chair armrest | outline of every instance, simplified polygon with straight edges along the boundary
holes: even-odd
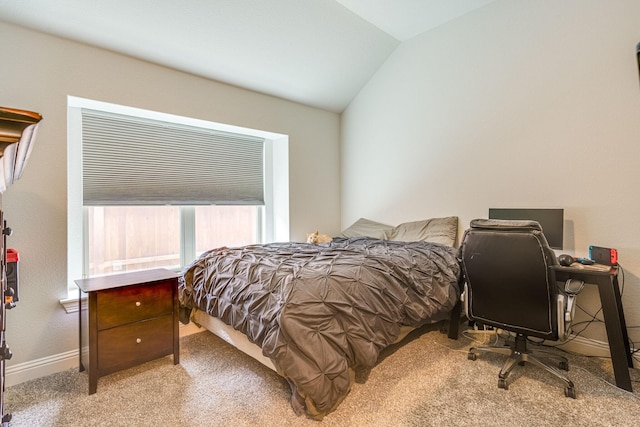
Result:
[[[575,300],[577,295],[581,292],[584,287],[584,281],[570,279],[565,282],[564,288],[560,288],[560,291],[557,296],[558,337],[562,341],[566,340],[571,332],[571,324],[573,320],[575,312]]]

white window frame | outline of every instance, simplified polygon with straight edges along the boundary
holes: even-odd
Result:
[[[86,245],[86,211],[83,207],[82,196],[82,122],[81,109],[85,108],[103,111],[214,129],[227,132],[241,133],[265,138],[265,204],[263,209],[262,232],[264,242],[289,241],[289,182],[288,135],[218,123],[92,100],[72,96],[68,96],[67,134],[68,142],[67,149],[67,261],[68,297],[60,301],[68,312],[77,311],[78,291],[74,280],[83,278],[83,262],[88,258],[88,249]],[[181,215],[181,230],[195,230],[193,215],[190,223],[188,215]],[[194,254],[188,249],[181,251],[181,262],[192,259]]]

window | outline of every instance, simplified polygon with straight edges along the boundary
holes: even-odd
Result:
[[[285,241],[289,239],[288,196],[288,137],[284,135],[182,117],[72,97],[68,97],[68,266],[70,296],[76,289],[73,279],[157,267],[180,269],[208,249],[221,246],[234,246],[272,241]]]
[[[224,246],[242,246],[262,241],[259,227],[262,210],[261,206],[243,206],[90,206],[85,208],[87,212],[86,236],[88,245],[85,271],[87,277],[153,268],[165,268],[177,270],[209,249]],[[183,229],[196,229],[193,239],[187,232],[181,233]],[[181,227],[182,223],[189,226]]]
[[[86,259],[85,275],[89,277],[122,272],[161,267],[176,269],[180,267],[180,216],[179,207],[169,206],[89,206],[87,210],[87,231],[88,253]]]
[[[207,250],[222,246],[241,246],[258,242],[260,233],[259,229],[261,210],[245,206],[196,206],[195,211],[195,227],[198,231],[195,236],[195,256],[197,257]]]

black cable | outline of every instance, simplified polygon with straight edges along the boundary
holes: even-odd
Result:
[[[557,344],[542,344],[549,347],[559,348],[557,346],[563,345],[572,341],[579,337],[591,324],[596,323],[605,323],[603,319],[596,317],[603,311],[602,304],[595,314],[591,314],[581,306],[576,303],[576,308],[580,309],[583,313],[590,317],[590,319],[575,323],[571,323],[571,328],[573,333],[571,337]],[[584,324],[586,324],[583,328],[576,332],[574,328]],[[623,274],[622,287],[624,290],[624,272]],[[620,265],[619,267],[619,271],[623,271]]]
[[[592,323],[605,323],[604,320],[597,317],[603,311],[602,304],[600,307],[593,315],[588,312],[584,308],[577,304],[576,307],[580,309],[585,314],[591,318],[591,319],[572,324],[572,328],[583,324],[587,324],[577,332],[573,331],[574,332],[572,337],[556,345],[550,345],[552,348],[569,342],[575,339],[587,329]],[[622,266],[618,263],[619,278],[618,282],[621,300],[624,294],[625,282],[625,272]],[[635,342],[629,338],[628,339],[630,347],[634,349],[631,353],[632,357],[635,353],[640,353],[640,347],[636,347]],[[627,326],[627,329],[640,328],[640,324],[635,326]]]
[[[566,352],[567,351],[558,347],[559,346],[571,342],[581,335],[592,323],[605,323],[605,321],[597,317],[603,310],[602,304],[595,314],[591,314],[577,303],[576,307],[582,311],[586,315],[590,317],[590,319],[575,323],[572,323],[572,336],[564,341],[560,342],[557,344],[544,344],[545,339],[540,339],[540,341],[534,341],[531,337],[527,337],[527,340],[533,344],[539,345],[547,347],[557,348],[562,351]],[[621,265],[618,265],[618,269],[620,278],[618,281],[620,288],[620,293],[621,299],[624,293],[625,279],[624,270]],[[629,337],[629,343],[634,350],[631,353],[632,356],[640,352],[640,347],[636,347],[634,342]],[[583,328],[576,332],[573,328],[582,325],[585,324]],[[640,324],[636,326],[628,326],[627,329],[640,328]]]

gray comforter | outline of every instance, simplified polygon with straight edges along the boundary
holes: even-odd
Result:
[[[455,250],[447,246],[424,242],[396,242],[365,238],[352,238],[316,245],[297,243],[276,243],[235,248],[220,248],[207,252],[183,271],[179,287],[180,305],[187,309],[198,308],[222,320],[245,334],[262,349],[263,354],[271,359],[278,370],[289,382],[292,388],[292,404],[295,411],[318,419],[335,409],[350,390],[355,369],[371,367],[375,364],[380,351],[395,341],[402,325],[417,327],[446,318],[456,302],[458,293],[457,284],[460,271]]]

